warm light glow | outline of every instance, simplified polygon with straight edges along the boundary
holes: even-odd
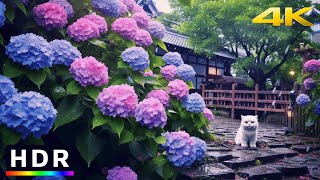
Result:
[[[291,120],[293,112],[290,110],[287,111],[287,115],[289,119],[290,120]]]
[[[295,73],[294,71],[290,71],[289,74],[293,76]]]

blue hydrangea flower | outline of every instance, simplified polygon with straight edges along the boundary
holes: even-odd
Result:
[[[196,150],[196,159],[197,161],[201,161],[206,155],[206,152],[207,146],[206,142],[196,137],[192,137],[196,143],[195,142]]]
[[[64,7],[65,10],[68,16],[68,19],[72,18],[74,14],[74,10],[71,4],[66,0],[49,0],[49,2],[58,4]]]
[[[25,138],[30,135],[32,135],[37,138],[41,138],[41,135],[47,134],[52,127],[54,122],[56,118],[57,112],[52,103],[50,99],[36,92],[29,91],[31,92],[18,93],[11,98],[2,105],[1,106],[1,110],[0,124],[4,124],[9,128],[11,128],[20,133],[21,133],[23,138]]]
[[[120,4],[119,0],[92,0],[92,7],[100,11],[104,14],[109,16],[118,17],[120,14]]]
[[[17,93],[17,88],[16,90],[14,83],[11,81],[12,80],[4,76],[0,75],[0,104],[4,103],[14,95]]]
[[[166,139],[166,143],[162,145],[166,150],[168,159],[174,166],[179,167],[188,167],[192,165],[196,159],[196,148],[194,139],[187,133],[184,131],[179,131],[177,132],[170,132],[172,133],[167,132],[163,135]]]
[[[204,100],[201,95],[197,93],[195,93],[188,95],[182,102],[182,107],[186,108],[187,111],[195,113],[199,113],[203,112],[204,108],[205,108],[205,104]]]
[[[75,59],[83,57],[80,51],[69,42],[65,40],[54,40],[50,42],[50,43],[53,54],[52,53],[53,60],[53,64],[63,64],[67,66],[69,66],[73,63]]]
[[[315,114],[320,115],[320,99],[319,99],[315,101],[315,105],[314,110]]]
[[[176,65],[174,66],[178,67],[183,64],[184,64],[183,60],[181,56],[178,52],[169,52],[165,54],[162,58],[166,63],[168,65]]]
[[[40,177],[35,177],[31,180],[65,180],[65,177],[61,176],[47,176],[49,177],[42,176],[38,176]]]
[[[27,33],[27,34],[18,35],[18,36],[11,37],[10,42],[6,47],[6,54],[15,62],[23,65],[32,70],[37,70],[42,68],[51,67],[52,65],[52,53],[50,45],[43,37],[35,35],[36,34],[31,33]]]
[[[309,105],[310,101],[310,99],[308,95],[304,94],[300,94],[296,99],[296,103],[301,106],[304,107]]]
[[[147,27],[147,31],[152,35],[152,37],[160,39],[163,39],[166,33],[166,29],[164,25],[156,21],[153,21],[149,22],[149,23]]]
[[[132,47],[127,49],[121,54],[123,61],[129,64],[129,66],[133,68],[133,70],[138,70],[143,71],[149,67],[150,62],[148,53],[141,47]]]
[[[1,1],[0,2],[0,28],[3,26],[6,19],[5,14],[6,8],[5,4]]]
[[[195,71],[193,67],[189,65],[185,64],[180,65],[177,69],[177,74],[179,77],[185,81],[191,81],[193,77],[195,77],[196,72]]]

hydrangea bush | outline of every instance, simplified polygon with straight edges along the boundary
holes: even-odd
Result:
[[[198,138],[212,138],[207,129],[211,117],[204,109],[203,100],[199,95],[188,94],[193,85],[189,80],[193,75],[193,71],[185,66],[180,54],[169,51],[163,58],[155,54],[156,47],[167,51],[162,39],[165,34],[165,27],[147,16],[142,7],[138,6],[134,0],[95,0],[82,2],[74,0],[58,0],[32,1],[8,1],[0,2],[0,43],[4,45],[4,51],[0,51],[0,161],[4,161],[4,150],[7,145],[28,145],[41,144],[53,146],[72,146],[74,153],[76,177],[94,177],[101,179],[121,179],[136,180],[145,177],[156,179],[168,179],[176,177],[179,167],[190,167],[195,161],[204,158],[206,144]],[[5,17],[10,14],[15,16]]]

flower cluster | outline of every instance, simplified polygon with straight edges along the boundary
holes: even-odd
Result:
[[[177,67],[183,64],[184,64],[183,59],[182,59],[180,54],[177,52],[169,52],[167,53],[162,57],[164,61],[165,61],[167,65],[173,65]]]
[[[163,39],[165,35],[166,31],[166,29],[164,25],[160,23],[155,21],[151,21],[151,23],[150,21],[147,27],[147,31],[152,35],[152,37],[160,39]]]
[[[49,2],[58,4],[62,6],[67,14],[68,18],[69,19],[73,17],[74,15],[74,10],[71,4],[66,0],[49,0]]]
[[[167,91],[168,93],[169,94],[174,97],[180,100],[181,100],[188,96],[188,86],[184,81],[177,79],[173,81],[171,81],[169,82]]]
[[[102,12],[103,14],[114,17],[118,17],[120,14],[120,4],[119,0],[92,0],[91,3],[93,8],[98,10]]]
[[[151,19],[148,14],[147,14],[144,12],[140,12],[133,14],[132,18],[137,22],[138,27],[142,28],[146,28],[148,25]]]
[[[162,90],[152,90],[151,92],[147,94],[147,98],[153,98],[157,99],[162,103],[164,107],[168,107],[170,104],[170,100],[169,96],[166,91]]]
[[[124,15],[128,12],[128,8],[126,4],[124,4],[121,0],[119,1],[120,5],[120,10],[119,11],[120,15]]]
[[[308,105],[309,105],[310,101],[310,99],[308,95],[304,94],[300,94],[296,99],[296,103],[301,106],[304,107]]]
[[[305,63],[304,66],[305,69],[310,72],[318,72],[320,69],[320,61],[318,60],[313,60],[315,59],[311,60],[310,60]]]
[[[51,67],[52,65],[52,56],[51,58],[52,53],[50,45],[43,37],[35,35],[36,34],[31,33],[27,33],[27,34],[18,35],[18,36],[11,37],[10,42],[6,47],[6,54],[15,62],[26,66],[30,69],[33,70],[37,70],[42,68]]]
[[[203,99],[201,95],[197,93],[195,93],[188,95],[182,102],[182,107],[186,108],[187,111],[195,113],[199,113],[204,111],[205,105],[204,99]]]
[[[196,155],[195,153],[196,159],[197,161],[201,161],[206,155],[206,152],[207,146],[206,142],[196,137],[191,137],[194,139],[195,143],[196,151]]]
[[[308,78],[306,79],[305,79],[303,83],[305,87],[307,90],[311,90],[315,88],[317,84],[316,83],[313,79],[314,78]]]
[[[134,7],[130,9],[133,13],[144,12],[144,9],[140,6],[136,4],[137,5],[132,6]]]
[[[138,29],[134,38],[135,43],[139,46],[150,46],[153,42],[152,38],[149,32],[145,30],[141,29],[139,29],[139,31]]]
[[[182,79],[186,81],[191,81],[193,77],[195,77],[196,72],[195,71],[193,67],[189,65],[185,64],[180,65],[177,69],[177,75]]]
[[[64,7],[59,4],[49,2],[38,5],[33,10],[37,24],[44,27],[49,31],[53,29],[63,28],[67,23],[67,20],[68,16],[64,8]]]
[[[4,27],[4,23],[6,19],[5,14],[6,8],[5,4],[1,1],[0,2],[0,29],[3,25]]]
[[[213,121],[214,120],[214,116],[211,110],[207,108],[206,109],[205,107],[203,112],[205,117],[206,118],[210,121]]]
[[[315,105],[314,110],[315,114],[320,115],[320,99],[318,99],[315,101]]]
[[[168,158],[168,159],[174,166],[181,167],[187,167],[191,166],[196,159],[196,148],[194,139],[187,133],[184,131],[180,131],[176,132],[172,132],[170,133],[168,132],[162,135],[166,138],[166,143],[164,144],[163,145],[166,150]]]
[[[68,35],[76,41],[78,42],[85,41],[92,38],[98,38],[100,35],[99,27],[93,22],[88,19],[82,18],[79,19],[67,28]]]
[[[0,75],[0,104],[4,103],[14,95],[17,93],[17,89],[15,87],[14,82],[10,81],[12,80],[4,76]]]
[[[132,48],[127,48],[121,55],[123,61],[129,64],[130,68],[131,66],[133,70],[142,70],[142,71],[148,68],[150,63],[149,56],[149,55],[143,48],[139,47],[130,47]]]
[[[69,42],[65,40],[54,40],[50,42],[51,50],[52,50],[53,64],[63,64],[67,66],[70,66],[72,62],[73,63],[75,59],[83,57],[80,51],[76,48]]]
[[[23,93],[18,93],[11,98],[2,105],[0,110],[1,114],[0,119],[1,124],[5,124],[8,127],[13,129],[22,134],[22,137],[25,138],[31,134],[35,137],[40,139],[41,135],[47,134],[52,127],[56,117],[57,112],[54,107],[50,99],[36,92],[25,92]]]
[[[108,173],[107,180],[137,180],[138,178],[137,174],[128,167],[124,166],[125,167],[122,167],[117,166],[110,170],[108,170]]]
[[[125,84],[123,85],[119,85],[111,86],[107,88],[104,88],[102,92],[99,95],[96,103],[101,110],[104,115],[115,117],[118,116],[125,118],[131,117],[134,116],[135,111],[138,104],[138,97],[135,92],[133,87]]]
[[[99,29],[99,33],[102,34],[106,33],[108,29],[107,27],[107,23],[104,17],[97,15],[93,13],[94,14],[87,15],[82,18],[87,19],[89,20],[95,24],[96,24]]]
[[[148,98],[139,103],[136,109],[135,116],[136,121],[142,125],[147,127],[150,129],[158,127],[162,127],[162,128],[166,125],[167,119],[166,113],[165,109],[163,105],[158,99],[152,98]]]
[[[70,73],[73,74],[74,79],[77,81],[84,87],[92,85],[98,87],[108,83],[109,82],[108,69],[104,64],[98,61],[93,57],[89,56],[91,57],[81,58],[75,59],[73,63],[71,64],[70,69]]]
[[[136,4],[135,0],[120,0],[122,3],[126,5],[128,9],[133,9]]]
[[[174,80],[174,78],[177,72],[177,70],[176,66],[172,65],[167,65],[169,66],[165,66],[161,68],[161,73],[163,77],[169,81]]]
[[[139,29],[137,24],[135,20],[131,18],[117,18],[112,24],[112,30],[118,33],[125,38],[130,39],[128,40],[133,40],[136,35],[136,33],[138,30]]]
[[[144,73],[144,77],[156,77],[156,75],[150,70],[148,70],[148,71]]]

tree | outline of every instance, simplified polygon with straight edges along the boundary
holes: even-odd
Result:
[[[291,1],[271,0],[263,0],[259,1],[253,0],[215,0],[208,1],[198,0],[194,0],[191,7],[183,7],[174,2],[172,3],[175,10],[173,16],[180,16],[182,24],[178,29],[190,36],[190,44],[194,47],[197,52],[211,55],[216,51],[224,47],[228,48],[238,58],[236,70],[241,70],[248,74],[254,82],[264,89],[266,80],[274,76],[281,66],[294,56],[293,47],[297,47],[299,43],[309,41],[308,33],[303,33],[311,29],[296,23],[291,27],[286,27],[282,25],[279,27],[275,27],[270,24],[253,24],[252,19],[270,7],[281,7],[282,13],[283,14],[284,7],[293,7],[294,11],[302,8],[311,6],[310,2],[303,0]],[[272,19],[271,14],[267,18]]]

